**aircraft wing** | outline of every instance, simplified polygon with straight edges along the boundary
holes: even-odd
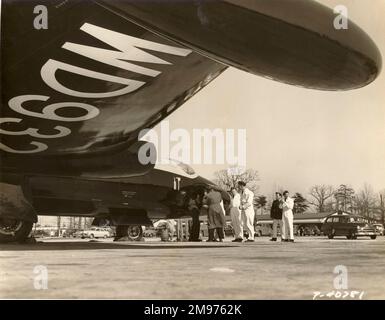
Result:
[[[141,129],[152,127],[176,109],[229,66],[284,82],[305,87],[329,90],[344,90],[363,86],[374,80],[381,68],[381,57],[376,46],[366,34],[351,22],[348,30],[334,30],[332,11],[312,1],[263,0],[245,1],[178,1],[86,0],[50,1],[34,0],[28,1],[2,0],[1,45],[2,84],[0,129],[2,161],[10,163],[48,156],[70,156],[108,154],[127,148],[135,142]],[[35,7],[44,4],[48,10],[47,30],[39,19],[40,10]]]
[[[33,14],[34,7],[45,1],[13,1],[5,0],[2,7],[2,58],[1,143],[0,148],[3,154],[3,161],[51,155],[56,156],[105,153],[126,148],[137,141],[139,131],[144,128],[150,128],[171,113],[224,70],[225,66],[155,34],[129,21],[123,16],[116,14],[92,1],[49,1],[45,3],[48,9],[48,29],[34,29],[33,21],[37,14]]]

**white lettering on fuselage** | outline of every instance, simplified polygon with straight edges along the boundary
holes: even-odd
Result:
[[[190,54],[192,50],[162,44],[130,36],[90,24],[85,22],[80,29],[119,51],[110,50],[68,42],[64,43],[62,48],[102,63],[147,76],[152,77],[157,77],[161,71],[137,65],[129,61],[157,64],[171,65],[171,63],[141,49],[144,49],[184,57]],[[83,68],[52,59],[48,59],[41,69],[41,78],[47,85],[56,91],[66,95],[81,98],[106,98],[119,96],[131,93],[142,87],[146,82],[111,75]],[[30,111],[23,107],[22,103],[34,100],[47,101],[51,97],[32,94],[13,97],[8,104],[12,110],[20,114],[56,121],[65,121],[69,122],[90,120],[100,113],[99,109],[89,104],[73,102],[66,102],[50,104],[44,107],[41,112]],[[86,77],[124,85],[122,89],[106,92],[83,92],[65,86],[58,81],[55,73],[59,70]],[[11,135],[28,135],[38,138],[59,138],[70,134],[71,129],[60,126],[53,126],[59,133],[55,135],[50,135],[38,133],[39,129],[35,128],[19,131],[0,130],[0,134]],[[0,150],[12,153],[34,153],[47,150],[48,146],[40,142],[33,141],[29,143],[37,148],[26,150],[18,150],[0,143]],[[66,117],[58,115],[55,111],[60,108],[80,108],[87,111],[87,115],[80,117]],[[18,123],[24,120],[19,118],[0,118],[0,124],[8,122]]]

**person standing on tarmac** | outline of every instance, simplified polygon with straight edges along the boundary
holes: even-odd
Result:
[[[273,221],[273,230],[272,239],[269,241],[277,241],[277,228],[278,224],[280,227],[281,237],[282,235],[282,205],[281,207],[282,194],[276,191],[275,196],[276,194],[276,199],[273,201],[270,212],[270,216]]]
[[[194,193],[195,194],[192,194],[189,200],[188,207],[188,209],[191,215],[192,219],[192,223],[189,241],[196,242],[198,242],[202,240],[199,238],[200,234],[200,218],[199,220],[200,213],[198,201],[198,194]]]
[[[241,205],[240,207],[244,223],[243,224],[247,231],[249,235],[248,240],[245,241],[247,242],[254,242],[255,231],[254,226],[255,211],[254,210],[254,193],[246,187],[246,183],[242,181],[238,181],[238,185],[241,191]]]
[[[285,191],[283,194],[283,198],[281,201],[281,205],[283,210],[282,219],[283,222],[281,235],[282,241],[287,242],[294,242],[293,221],[293,216],[294,200],[290,197],[289,196],[289,191]]]
[[[239,208],[241,204],[241,200],[240,195],[236,189],[237,188],[232,188],[230,192],[231,192],[231,205],[230,214],[235,238],[232,242],[243,242],[243,229],[241,212]]]
[[[223,210],[223,206],[221,205],[222,199],[221,193],[215,190],[211,186],[207,188],[207,193],[205,202],[208,208],[208,225],[209,237],[208,242],[215,242],[215,231],[217,234],[217,236],[220,242],[223,242],[224,236],[225,218],[225,214]]]

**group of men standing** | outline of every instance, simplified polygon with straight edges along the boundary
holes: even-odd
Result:
[[[243,228],[247,230],[249,236],[248,237],[247,242],[254,242],[254,221],[255,215],[253,202],[254,200],[254,193],[246,187],[246,183],[241,180],[238,184],[238,188],[233,188],[231,191],[232,200],[230,209],[230,213],[235,234],[235,238],[234,242],[243,242]],[[224,227],[226,226],[225,211],[221,193],[209,187],[204,196],[203,207],[207,209],[208,225],[208,230],[209,234],[208,241],[218,241],[222,242],[224,238]]]
[[[230,214],[235,237],[234,242],[254,242],[255,232],[254,222],[255,217],[254,204],[254,193],[247,187],[245,182],[239,181],[236,188],[232,188],[230,192],[231,196]],[[206,211],[208,219],[208,242],[217,241],[223,242],[224,238],[224,228],[226,225],[225,211],[221,193],[210,186],[205,191],[202,201],[202,210]],[[273,202],[271,208],[271,217],[273,220],[273,232],[271,241],[277,241],[277,229],[279,224],[281,233],[281,240],[285,242],[294,242],[293,221],[293,214],[294,200],[289,196],[289,192],[286,191],[282,194],[276,191],[276,198]],[[199,213],[198,198],[190,200],[189,207],[193,217],[193,224],[190,241],[200,241],[199,238]],[[244,230],[247,231],[248,237],[244,241]]]
[[[254,199],[254,195],[252,191],[247,188],[244,182],[240,181],[238,184],[238,191],[235,187],[231,190],[232,196],[232,200],[230,213],[235,236],[234,242],[244,242],[244,227],[249,235],[248,236],[247,242],[253,242],[255,234],[254,223],[255,214],[253,201]],[[284,242],[294,242],[293,217],[294,200],[289,196],[289,192],[287,190],[282,194],[276,191],[276,199],[273,201],[271,209],[271,217],[273,220],[273,232],[271,241],[277,241],[277,227],[280,226],[281,236],[281,240]]]
[[[238,188],[232,188],[231,193],[232,199],[230,213],[235,236],[234,242],[244,242],[244,227],[248,234],[248,238],[245,242],[254,242],[254,237],[255,233],[254,224],[255,215],[254,206],[254,194],[251,190],[246,187],[246,183],[242,181],[238,181]]]
[[[273,202],[271,208],[271,217],[273,220],[273,232],[271,241],[277,241],[277,230],[278,224],[280,227],[281,237],[281,241],[286,242],[294,242],[293,216],[294,200],[289,197],[289,192],[284,190],[283,196],[280,192],[276,192],[276,198]]]

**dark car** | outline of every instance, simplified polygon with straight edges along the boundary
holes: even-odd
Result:
[[[346,236],[347,239],[357,239],[357,237],[361,237],[366,236],[372,239],[376,239],[376,231],[374,226],[370,224],[367,218],[361,216],[350,214],[343,213],[341,214],[334,214],[328,217],[325,221],[322,227],[322,232],[327,235],[329,239],[333,239],[336,236]]]

